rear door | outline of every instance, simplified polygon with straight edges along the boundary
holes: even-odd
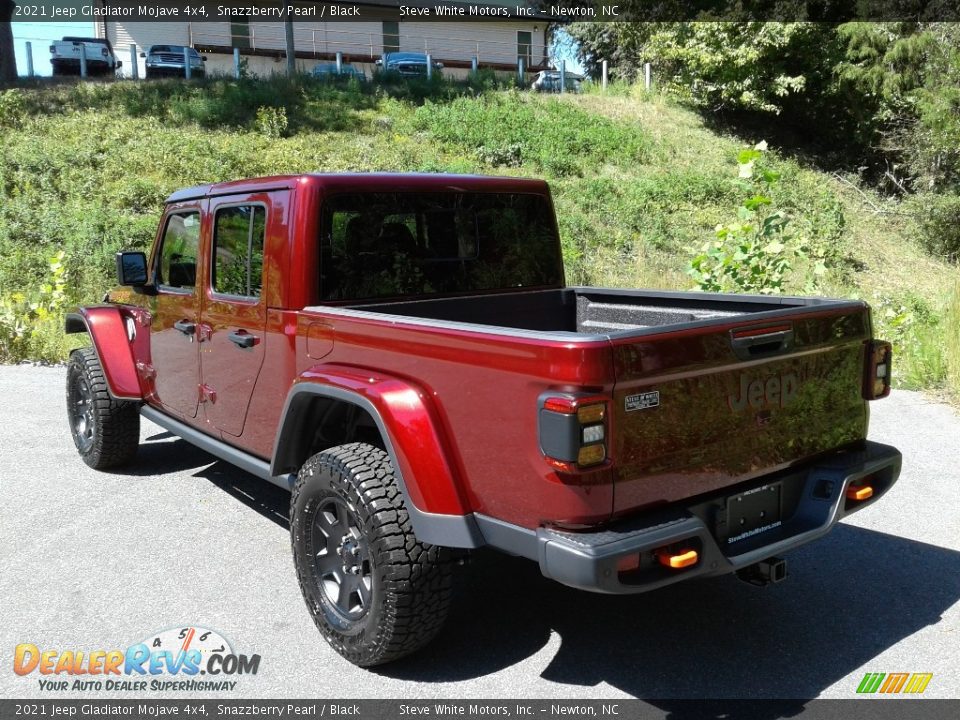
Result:
[[[864,305],[839,304],[807,310],[767,312],[705,327],[673,331],[641,338],[613,337],[616,379],[614,403],[616,469],[615,513],[647,505],[678,500],[709,492],[791,465],[815,455],[864,438],[868,413],[861,391],[869,318]]]
[[[247,410],[264,359],[266,312],[264,293],[264,249],[268,227],[277,193],[258,193],[211,199],[209,209],[212,220],[211,250],[208,276],[205,280],[205,294],[201,328],[201,395],[204,402],[206,419],[215,429],[232,436],[240,436],[243,432]]]
[[[199,309],[199,295],[197,287],[197,271],[200,252],[201,208],[199,204],[179,204],[169,209],[165,219],[159,247],[153,259],[154,286],[158,289],[151,305],[152,309],[149,371],[153,378],[154,392],[157,400],[168,410],[187,418],[193,418],[197,415],[199,378],[197,328]]]

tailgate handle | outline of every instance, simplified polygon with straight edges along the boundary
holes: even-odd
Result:
[[[791,325],[781,325],[768,327],[731,330],[731,346],[738,359],[747,360],[771,356],[787,352],[793,347],[794,333]]]

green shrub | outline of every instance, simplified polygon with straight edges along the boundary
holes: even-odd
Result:
[[[269,138],[276,139],[282,137],[286,134],[288,127],[288,119],[285,109],[266,106],[261,106],[257,111],[255,122],[255,129],[260,133]]]
[[[704,244],[690,262],[688,272],[701,290],[716,292],[729,291],[770,294],[783,292],[795,256],[800,250],[787,230],[791,219],[782,211],[773,209],[773,201],[770,196],[772,188],[781,180],[778,172],[756,166],[766,150],[766,143],[760,143],[755,148],[743,150],[738,156],[739,175],[749,196],[743,200],[737,211],[738,221],[717,226],[714,240]]]
[[[21,125],[25,117],[26,105],[23,94],[19,89],[8,89],[10,90],[0,91],[0,128],[15,128]]]
[[[7,296],[0,296],[0,360],[15,361],[25,359],[58,360],[59,348],[50,343],[50,327],[62,326],[63,313],[66,301],[66,291],[67,273],[64,261],[65,253],[61,251],[47,261],[47,281],[29,293],[14,292]]]
[[[911,199],[908,205],[913,209],[916,223],[913,227],[914,238],[931,254],[954,262],[960,259],[960,196],[951,194],[947,195],[938,195],[930,193],[925,193]]]

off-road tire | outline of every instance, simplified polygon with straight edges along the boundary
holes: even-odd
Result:
[[[451,606],[453,557],[451,550],[417,541],[387,452],[365,443],[349,443],[315,454],[301,468],[291,498],[291,541],[298,580],[309,611],[322,635],[337,652],[354,664],[363,667],[385,664],[414,652],[432,640],[441,629]],[[357,583],[353,601],[339,601],[341,586]],[[345,528],[335,556],[326,548]],[[358,587],[369,581],[366,603]],[[345,559],[340,573],[331,557]],[[335,576],[338,572],[345,580],[338,585]]]
[[[93,348],[88,347],[72,351],[68,362],[66,388],[67,410],[71,433],[80,456],[87,465],[95,469],[102,469],[119,466],[130,462],[136,454],[139,442],[140,422],[138,403],[113,399],[109,393],[101,364]]]

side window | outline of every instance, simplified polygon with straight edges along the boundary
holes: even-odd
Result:
[[[197,210],[169,215],[161,244],[160,256],[156,280],[157,284],[170,288],[191,289],[195,286],[196,276],[196,264],[199,244],[200,226],[200,214]]]
[[[265,207],[257,205],[244,205],[219,209],[215,215],[213,248],[212,287],[216,293],[252,298],[258,298],[261,292],[263,269],[263,254],[266,218]]]

